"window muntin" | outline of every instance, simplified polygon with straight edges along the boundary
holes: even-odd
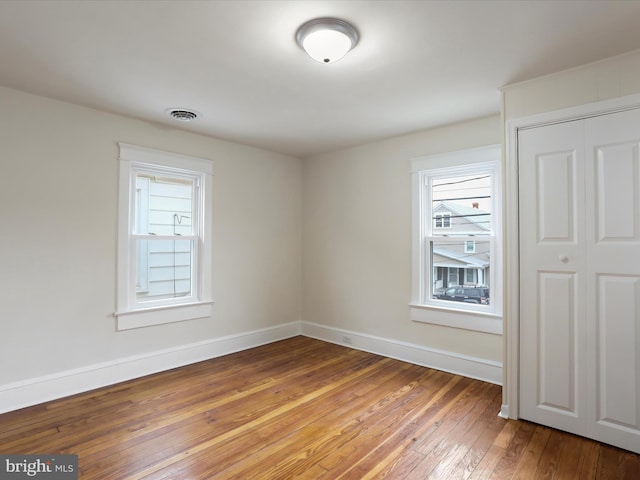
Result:
[[[460,174],[459,175],[427,176],[429,184],[431,201],[431,209],[435,223],[434,235],[472,234],[489,235],[491,231],[492,188],[491,173],[470,175]],[[441,228],[447,228],[451,231],[443,232],[435,232]]]
[[[412,160],[413,189],[413,268],[411,319],[421,321],[501,334],[502,328],[498,318],[501,314],[501,255],[499,193],[500,182],[499,171],[501,153],[499,145],[416,159]],[[469,294],[452,298],[445,294],[448,289],[460,286]],[[445,317],[427,311],[434,308],[453,312]],[[445,212],[448,217],[447,228],[443,228]],[[474,291],[481,291],[483,295],[474,295]],[[456,316],[451,316],[454,312],[461,312]],[[477,315],[487,315],[486,319]]]
[[[193,298],[194,294],[193,280],[195,279],[194,240],[175,239],[171,240],[157,239],[142,239],[136,238],[136,252],[143,250],[148,259],[146,265],[137,267],[135,272],[136,280],[136,304],[155,302],[172,303],[164,300]]]

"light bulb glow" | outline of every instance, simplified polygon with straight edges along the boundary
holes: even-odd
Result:
[[[303,42],[303,47],[310,57],[319,62],[326,63],[332,63],[341,59],[350,49],[352,45],[351,40],[343,33],[333,30],[318,30],[307,35]]]

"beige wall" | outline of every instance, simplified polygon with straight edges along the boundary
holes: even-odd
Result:
[[[633,52],[532,80],[508,86],[503,88],[503,105],[505,121],[526,116],[634,94],[640,92],[640,50]]]
[[[23,380],[215,338],[301,320],[301,160],[48,99],[0,87],[0,183],[0,323],[0,385]],[[215,162],[213,199],[214,231],[213,279],[215,304],[213,318],[119,332],[115,330],[116,243],[118,170],[118,141],[211,159]]]
[[[303,171],[304,186],[303,259],[303,320],[315,323],[495,361],[502,361],[502,336],[409,321],[409,304],[411,293],[411,195],[410,158],[500,143],[500,116],[489,117],[395,138],[305,160]]]

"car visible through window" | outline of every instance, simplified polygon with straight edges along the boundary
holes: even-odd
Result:
[[[456,286],[448,288],[442,292],[434,294],[434,298],[444,300],[488,305],[490,297],[489,292],[489,288],[483,287],[470,287]]]

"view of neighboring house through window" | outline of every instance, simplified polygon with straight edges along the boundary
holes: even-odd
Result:
[[[491,278],[490,272],[491,244],[492,175],[488,173],[478,174],[435,175],[427,177],[427,186],[430,190],[431,204],[424,207],[432,212],[433,228],[428,237],[433,271],[431,288],[427,295],[448,300],[445,290],[450,286],[483,287],[490,288]],[[466,303],[482,303],[479,298],[469,294]],[[446,231],[443,219],[447,219]],[[438,275],[438,268],[444,273]]]
[[[417,320],[438,323],[437,316],[420,312],[421,308],[440,308],[491,314],[501,314],[500,243],[500,212],[498,199],[500,154],[499,146],[478,149],[416,159],[412,163],[413,185],[413,210],[414,214],[412,315]],[[496,331],[500,328],[496,324],[479,330]],[[471,323],[464,328],[475,328]]]
[[[120,212],[118,254],[118,330],[211,316],[211,208],[210,197],[212,166],[210,161],[120,143]]]
[[[136,172],[135,219],[135,230],[132,235],[136,243],[136,299],[140,302],[192,296],[195,275],[195,267],[194,258],[198,228],[196,203],[198,187],[198,177],[180,176],[160,176],[152,170],[142,169]]]

